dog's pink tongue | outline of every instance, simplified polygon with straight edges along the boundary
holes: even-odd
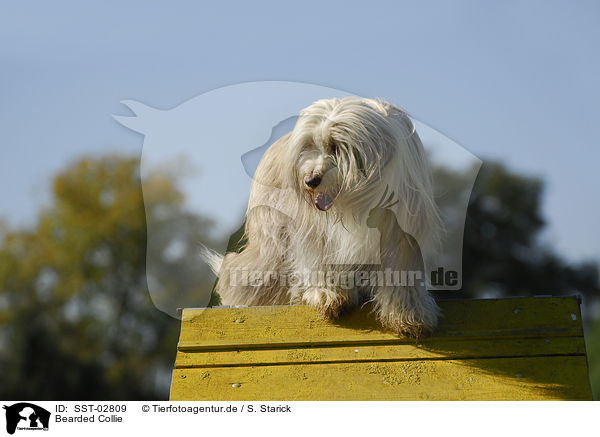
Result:
[[[317,193],[314,199],[315,203],[315,205],[318,209],[322,211],[326,211],[331,208],[333,204],[333,200],[330,196],[325,193],[320,192],[318,193]]]

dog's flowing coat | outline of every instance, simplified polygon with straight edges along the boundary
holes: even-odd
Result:
[[[411,121],[403,111],[383,101],[352,97],[342,99],[320,100],[302,111],[293,130],[281,138],[268,149],[257,168],[252,185],[245,226],[246,245],[240,253],[228,253],[223,260],[212,258],[212,267],[220,273],[216,290],[224,305],[269,305],[303,303],[314,306],[325,316],[336,318],[342,310],[372,300],[377,318],[383,326],[399,333],[416,336],[434,329],[438,318],[438,306],[421,281],[411,285],[379,284],[348,288],[324,284],[280,283],[276,274],[296,274],[300,277],[307,272],[335,270],[354,272],[379,259],[378,270],[409,271],[424,271],[419,244],[436,241],[441,232],[441,223],[433,195],[431,176],[423,147]],[[260,284],[234,284],[227,279],[242,269],[251,272],[276,272],[273,280]]]

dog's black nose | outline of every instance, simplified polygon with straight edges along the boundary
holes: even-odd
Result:
[[[310,177],[306,177],[304,181],[307,186],[311,188],[315,188],[320,184],[322,179],[321,178],[320,176],[314,176]]]

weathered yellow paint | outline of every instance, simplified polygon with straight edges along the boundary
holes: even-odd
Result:
[[[183,311],[181,332],[171,390],[171,400],[370,400],[469,399],[473,400],[591,399],[583,334],[578,301],[575,297],[557,298],[518,298],[490,300],[462,300],[439,302],[444,315],[438,328],[431,337],[415,340],[382,331],[366,307],[335,322],[323,320],[312,308],[305,306],[286,306],[208,309],[187,309]]]

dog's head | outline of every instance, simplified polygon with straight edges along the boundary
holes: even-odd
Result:
[[[393,159],[397,148],[394,122],[388,115],[389,105],[375,100],[350,97],[342,99],[320,100],[303,110],[290,137],[291,158],[294,167],[293,171],[297,187],[304,193],[306,199],[321,211],[327,211],[337,204],[345,201],[351,194],[354,198],[381,177],[381,172]]]
[[[320,100],[303,110],[289,138],[288,145],[287,174],[293,179],[291,183],[307,201],[320,211],[350,212],[356,217],[369,212],[384,202],[400,215],[398,219],[410,228],[416,227],[423,231],[431,220],[437,220],[437,209],[433,200],[431,177],[423,147],[412,122],[404,111],[388,103],[378,100],[354,97],[340,99]],[[415,216],[421,221],[422,225],[415,223]]]

